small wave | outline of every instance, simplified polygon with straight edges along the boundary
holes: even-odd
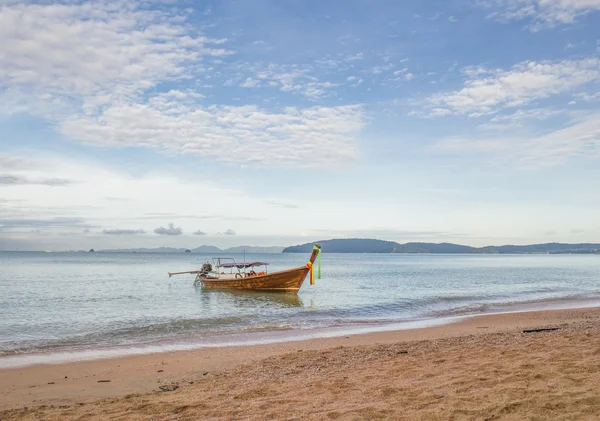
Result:
[[[224,317],[197,319],[182,319],[150,324],[126,327],[109,331],[102,331],[68,336],[57,338],[52,338],[3,341],[0,351],[0,356],[64,349],[83,349],[90,346],[106,345],[115,346],[137,344],[153,344],[172,338],[189,334],[195,332],[201,332],[207,334],[214,334],[238,331],[249,324],[248,317],[230,316]]]
[[[434,311],[427,313],[427,317],[437,318],[441,317],[464,316],[479,314],[506,313],[511,312],[545,310],[568,308],[575,308],[594,307],[600,305],[600,295],[589,295],[573,294],[568,296],[533,299],[526,298],[519,300],[514,299],[500,302],[478,303],[474,303],[462,306]]]

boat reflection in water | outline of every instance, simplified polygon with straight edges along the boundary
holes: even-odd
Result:
[[[223,289],[219,290],[202,288],[198,286],[204,296],[209,299],[212,297],[218,300],[233,300],[241,306],[245,307],[250,305],[255,308],[258,305],[267,305],[272,304],[284,307],[302,307],[304,304],[298,294],[292,293],[266,292],[249,290]]]

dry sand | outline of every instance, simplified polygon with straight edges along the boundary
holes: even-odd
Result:
[[[53,420],[203,420],[212,419],[235,420],[330,420],[600,420],[600,309],[580,309],[479,316],[446,326],[269,345],[205,349],[52,365],[42,365],[0,370],[0,419]],[[552,331],[524,333],[524,328],[560,328]],[[160,391],[159,386],[170,386],[175,391]]]

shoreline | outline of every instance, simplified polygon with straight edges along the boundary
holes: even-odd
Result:
[[[354,350],[379,346],[392,347],[401,345],[408,348],[415,346],[437,347],[438,342],[466,338],[498,337],[522,334],[522,329],[577,325],[591,320],[600,321],[600,307],[571,309],[530,311],[510,313],[475,315],[445,325],[412,329],[377,332],[258,345],[205,348],[93,360],[0,369],[0,410],[45,405],[75,405],[110,398],[121,398],[127,395],[138,394],[145,396],[161,396],[158,387],[165,384],[193,385],[211,379],[219,378],[229,372],[249,366],[264,364],[272,359],[280,359],[298,352],[314,353],[316,359],[320,354],[350,349]]]
[[[425,329],[450,325],[467,319],[486,316],[524,313],[528,312],[600,308],[600,298],[579,299],[569,298],[562,298],[550,301],[528,302],[489,306],[499,310],[490,312],[457,314],[424,319],[364,325],[337,326],[304,330],[298,329],[287,329],[236,333],[220,336],[204,338],[202,342],[193,341],[185,342],[167,342],[155,345],[127,346],[108,348],[94,348],[72,351],[65,350],[53,351],[42,351],[0,356],[0,371],[13,368],[23,368],[39,365],[54,365],[78,362],[106,360],[119,358],[193,351],[197,350],[284,344],[348,336],[375,334],[389,332]]]

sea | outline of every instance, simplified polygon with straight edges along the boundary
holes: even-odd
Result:
[[[600,306],[600,255],[530,255],[322,254],[321,275],[311,286],[307,278],[298,294],[260,293],[206,290],[193,282],[194,275],[168,276],[168,272],[194,270],[215,256],[190,253],[122,253],[0,252],[0,368],[207,347],[268,343],[437,325],[473,315],[533,310]],[[269,261],[269,272],[305,265],[308,254],[266,254],[228,255],[239,261]]]

